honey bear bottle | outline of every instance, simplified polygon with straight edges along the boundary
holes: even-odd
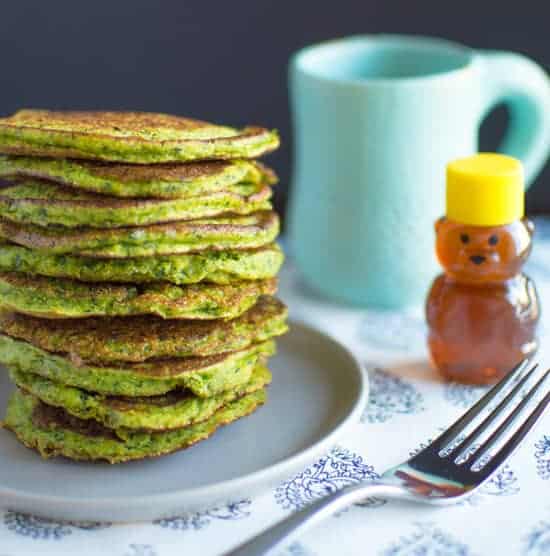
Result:
[[[489,153],[481,153],[471,157],[457,160],[447,165],[446,216],[436,222],[436,253],[444,272],[435,279],[428,296],[426,310],[429,333],[428,343],[433,363],[447,379],[471,384],[487,384],[499,380],[521,360],[537,350],[536,327],[540,313],[538,299],[534,284],[521,270],[530,252],[534,226],[524,215],[524,194],[523,169],[520,161],[508,156]]]

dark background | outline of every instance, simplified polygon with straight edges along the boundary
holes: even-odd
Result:
[[[281,185],[276,195],[279,208],[284,206],[291,161],[291,143],[286,84],[286,66],[289,55],[298,48],[313,42],[350,34],[387,32],[436,35],[459,41],[474,47],[513,50],[526,54],[545,66],[550,67],[550,4],[547,0],[530,3],[504,0],[468,2],[391,0],[243,1],[236,0],[154,1],[9,0],[3,3],[0,24],[0,113],[8,114],[21,107],[51,108],[124,109],[168,112],[237,125],[253,123],[280,128],[284,146],[267,160],[281,174]],[[528,211],[550,213],[550,171],[547,167],[528,194]],[[482,130],[481,148],[494,150],[506,121],[506,112],[499,108]]]

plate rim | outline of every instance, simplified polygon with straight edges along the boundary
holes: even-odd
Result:
[[[185,488],[157,494],[139,494],[121,497],[109,497],[93,498],[40,494],[34,494],[28,491],[23,491],[0,485],[0,499],[6,500],[8,504],[1,503],[0,509],[7,509],[10,500],[23,502],[27,505],[33,503],[42,507],[46,504],[55,505],[70,505],[79,510],[95,508],[95,512],[101,507],[110,512],[116,507],[131,507],[133,511],[146,506],[175,503],[184,496],[195,498],[208,495],[213,491],[219,491],[221,498],[226,491],[237,491],[241,488],[253,489],[255,484],[267,484],[270,479],[292,474],[293,470],[306,465],[321,453],[336,444],[336,440],[343,435],[348,427],[359,422],[361,415],[368,404],[369,382],[365,366],[354,352],[336,338],[301,319],[289,319],[289,329],[300,328],[308,334],[314,334],[346,355],[352,364],[350,368],[354,369],[358,385],[351,408],[337,424],[326,434],[305,448],[292,455],[258,470],[233,478],[193,488]]]

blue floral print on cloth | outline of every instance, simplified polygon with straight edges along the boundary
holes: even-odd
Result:
[[[394,543],[381,553],[382,556],[470,556],[472,553],[466,545],[448,533],[442,530],[431,523],[419,523],[416,527],[416,531],[410,535],[401,537],[398,541]]]
[[[301,543],[299,542],[294,542],[286,548],[286,550],[279,556],[315,556],[315,554]]]
[[[425,342],[426,332],[427,328],[422,317],[418,314],[404,313],[393,311],[370,311],[364,317],[361,322],[359,330],[361,339],[376,348],[383,349],[388,349],[401,352],[411,349],[416,349]]]
[[[58,540],[68,535],[71,535],[75,530],[88,531],[93,531],[109,527],[108,523],[88,522],[60,522],[23,513],[9,511],[4,514],[3,519],[4,524],[8,529],[16,534],[34,539],[53,540]]]
[[[546,556],[550,554],[550,521],[539,521],[527,535],[524,540],[524,545],[523,556]]]
[[[328,454],[289,481],[278,487],[275,492],[275,500],[285,509],[300,509],[319,498],[343,487],[361,481],[375,479],[379,477],[372,466],[365,463],[362,457],[338,446]]]
[[[158,556],[158,555],[153,546],[148,544],[131,544],[128,548],[128,552],[123,556]]]
[[[398,376],[394,375],[387,371],[379,368],[375,368],[369,372],[369,383],[370,387],[369,396],[369,402],[367,407],[361,418],[362,422],[377,423],[382,423],[397,415],[408,414],[414,414],[424,410],[424,402],[422,394],[417,390],[415,386]]]
[[[537,470],[540,477],[545,480],[550,480],[550,435],[544,435],[535,445],[535,456],[537,463]]]
[[[168,519],[163,519],[153,522],[161,527],[183,531],[191,529],[198,530],[210,525],[214,520],[238,520],[250,516],[250,511],[251,501],[247,499],[215,507],[205,511],[192,513]]]
[[[444,385],[444,395],[446,400],[450,403],[458,407],[466,409],[472,406],[487,390],[487,388],[478,386],[458,384],[460,383],[451,382]]]

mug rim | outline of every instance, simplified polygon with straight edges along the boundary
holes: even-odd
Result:
[[[293,53],[290,60],[290,68],[306,76],[335,85],[341,85],[365,87],[377,86],[414,85],[427,84],[432,81],[446,79],[464,74],[471,69],[474,58],[474,50],[460,43],[437,37],[421,35],[375,33],[373,34],[357,34],[323,41],[306,46]],[[306,67],[306,59],[330,50],[334,47],[358,42],[362,43],[383,44],[387,46],[405,46],[410,45],[443,51],[464,57],[463,63],[458,67],[426,74],[398,77],[373,77],[357,78],[335,77]]]

